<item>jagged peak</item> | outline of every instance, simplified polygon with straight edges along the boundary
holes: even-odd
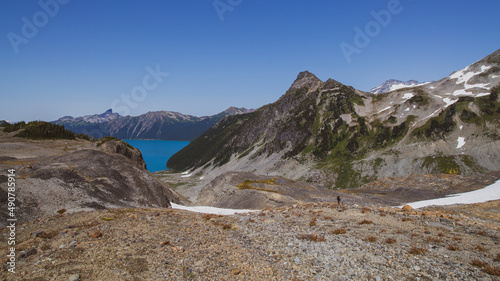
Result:
[[[343,84],[333,79],[329,78],[328,80],[323,83],[322,88],[325,89],[329,89],[337,87]]]
[[[304,71],[299,73],[296,79],[292,85],[291,88],[300,88],[306,86],[310,87],[316,84],[322,83],[322,81],[309,71]]]

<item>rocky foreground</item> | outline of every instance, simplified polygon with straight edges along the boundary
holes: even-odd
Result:
[[[302,280],[500,280],[499,210],[500,201],[462,207],[435,208],[422,211],[406,210],[384,207],[365,207],[353,205],[339,207],[331,203],[304,204],[228,216],[217,216],[170,209],[110,209],[59,215],[19,225],[16,230],[16,249],[18,256],[14,273],[8,272],[5,261],[0,280]],[[494,215],[486,219],[472,216],[474,210],[487,210]],[[1,255],[4,259],[8,253],[6,247],[1,247]],[[5,228],[1,234],[4,242],[9,234]]]

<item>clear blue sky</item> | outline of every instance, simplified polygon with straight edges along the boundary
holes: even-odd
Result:
[[[309,70],[323,80],[331,78],[365,91],[391,78],[403,80],[414,79],[421,81],[437,80],[476,61],[500,48],[500,1],[436,0],[319,0],[315,1],[283,0],[203,0],[121,1],[59,0],[62,4],[53,0],[30,1],[0,0],[0,90],[1,98],[0,118],[12,121],[40,119],[50,121],[66,115],[78,116],[103,112],[113,106],[136,116],[148,111],[167,110],[200,116],[216,114],[230,106],[256,108],[275,101],[287,90],[300,71]],[[356,26],[371,33],[369,43],[358,41],[358,52],[351,55],[349,63],[340,47],[343,42],[355,47]],[[372,12],[388,11],[392,18],[381,17],[383,25],[376,23]],[[157,68],[163,73],[155,80],[149,76],[148,67],[153,70]],[[128,106],[121,98],[135,90],[135,97]]]

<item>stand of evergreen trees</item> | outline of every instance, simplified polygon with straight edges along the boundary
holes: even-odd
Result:
[[[12,132],[22,130],[14,136],[21,137],[33,139],[74,139],[78,138],[90,140],[88,136],[84,134],[76,134],[72,131],[68,130],[63,126],[54,124],[48,122],[40,121],[34,121],[27,123],[23,121],[12,124],[6,122],[2,125],[4,128],[3,132]]]

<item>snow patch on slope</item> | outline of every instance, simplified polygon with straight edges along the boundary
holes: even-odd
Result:
[[[413,97],[415,95],[412,93],[405,93],[402,98],[405,100],[407,100]]]
[[[407,204],[414,208],[421,208],[429,206],[438,205],[468,204],[479,203],[495,200],[500,200],[500,179],[493,184],[486,187],[478,190],[450,195],[446,197],[437,199],[426,200],[414,202]]]
[[[457,141],[458,143],[456,148],[459,149],[461,148],[465,145],[466,141],[465,143],[465,138],[463,137],[458,137]]]
[[[243,213],[256,212],[260,210],[237,209],[229,209],[213,207],[205,206],[194,206],[190,207],[177,204],[173,203],[171,203],[172,208],[175,209],[185,210],[193,212],[210,214],[223,215],[232,215],[238,213]]]

